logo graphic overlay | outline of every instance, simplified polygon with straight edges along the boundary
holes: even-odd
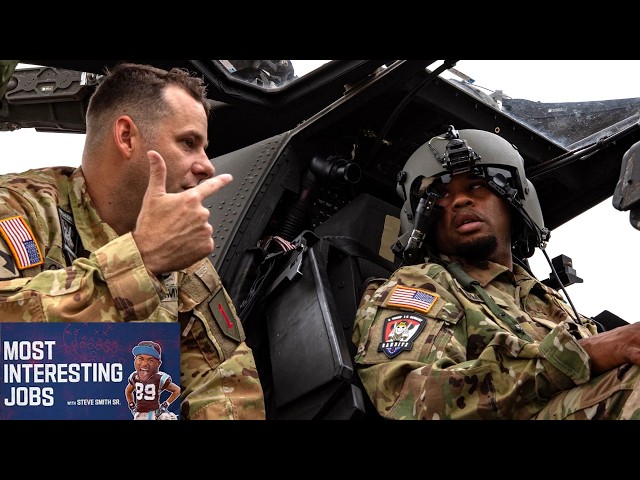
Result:
[[[0,420],[18,419],[103,420],[118,419],[129,420],[133,417],[125,397],[125,389],[128,384],[128,373],[132,368],[132,350],[142,342],[149,339],[161,346],[162,367],[161,372],[174,379],[180,379],[180,326],[178,322],[164,323],[17,323],[0,323]],[[177,416],[179,409],[179,402],[167,403],[168,410]],[[164,392],[159,408],[170,397]],[[170,387],[165,378],[162,384],[166,390]],[[144,364],[143,369],[150,372],[150,367]]]

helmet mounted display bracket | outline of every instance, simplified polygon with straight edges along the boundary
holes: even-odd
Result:
[[[441,197],[435,193],[427,191],[420,199],[415,211],[414,222],[414,227],[407,243],[402,252],[402,257],[406,265],[414,265],[422,261],[424,257],[423,250],[424,242],[426,234],[439,216],[441,207],[436,204],[437,199]]]
[[[450,141],[446,145],[444,157],[440,158],[437,151],[429,144],[434,154],[435,158],[441,162],[443,168],[452,174],[473,170],[481,158],[472,148],[468,146],[466,140],[460,138],[459,133],[451,124],[444,138]]]

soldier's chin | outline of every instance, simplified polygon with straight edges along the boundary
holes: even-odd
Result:
[[[493,235],[491,236],[479,237],[467,242],[459,244],[455,253],[469,260],[474,261],[485,260],[490,257],[497,250],[497,238]]]

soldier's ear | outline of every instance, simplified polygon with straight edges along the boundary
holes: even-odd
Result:
[[[124,158],[130,158],[135,147],[135,142],[138,135],[138,129],[132,118],[127,115],[122,115],[116,119],[113,128],[114,143],[117,149]]]

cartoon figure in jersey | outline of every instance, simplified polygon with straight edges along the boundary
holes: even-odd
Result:
[[[168,411],[169,405],[180,396],[181,390],[179,386],[172,382],[171,376],[164,372],[160,371],[162,349],[158,343],[151,341],[142,341],[132,349],[135,371],[130,374],[125,391],[125,396],[133,416],[134,420],[176,420],[177,416],[173,413]],[[161,394],[165,391],[171,392],[168,398],[161,402]]]

